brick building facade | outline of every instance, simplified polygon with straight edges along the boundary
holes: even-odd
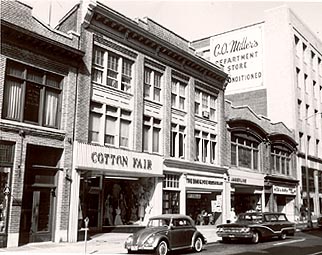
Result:
[[[76,91],[78,84],[78,64],[82,58],[83,54],[78,48],[79,36],[75,33],[68,34],[54,30],[33,17],[31,13],[31,7],[15,1],[1,1],[1,12],[0,101],[0,148],[1,200],[0,242],[2,247],[10,247],[29,242],[42,241],[59,241],[67,239],[67,233],[70,192],[70,183],[68,176],[72,166],[72,147]]]

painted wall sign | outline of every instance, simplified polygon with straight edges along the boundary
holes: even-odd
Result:
[[[101,169],[105,171],[113,170],[121,172],[127,171],[127,172],[131,171],[141,173],[147,173],[151,174],[162,175],[162,158],[159,156],[142,153],[115,148],[79,143],[75,142],[76,158],[76,165],[80,168]]]
[[[214,190],[223,188],[223,179],[219,178],[208,177],[200,176],[187,175],[186,180],[186,187],[196,188],[205,189],[203,188],[210,189],[214,189]]]
[[[273,185],[273,192],[274,194],[289,195],[294,195],[295,197],[296,193],[296,188],[294,187],[287,187],[275,185]]]
[[[262,25],[256,25],[225,33],[212,37],[210,43],[210,50],[211,54],[210,58],[211,62],[224,66],[225,71],[230,74],[229,83],[226,90],[226,93],[247,90],[257,87],[262,86],[263,78],[263,54]]]

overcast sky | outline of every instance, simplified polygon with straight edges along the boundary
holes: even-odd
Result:
[[[294,12],[310,29],[322,42],[322,0],[310,1],[236,1],[184,0],[147,0],[143,1],[133,0],[101,0],[99,1],[111,8],[132,19],[137,18],[149,17],[158,23],[186,39],[191,41],[202,38],[233,29],[262,21],[265,10],[285,4],[289,6]],[[55,26],[61,17],[73,7],[79,0],[51,0],[52,6],[51,26]],[[26,3],[34,8],[34,14],[42,20],[47,23],[49,22],[49,6],[50,0],[19,0]]]

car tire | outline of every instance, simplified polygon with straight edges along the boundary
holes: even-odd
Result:
[[[128,254],[135,254],[135,251],[133,251],[129,249],[127,251]]]
[[[280,236],[279,235],[279,239],[284,240],[285,240],[287,235],[286,236],[286,232],[282,232]]]
[[[256,244],[260,241],[259,240],[260,237],[258,232],[254,231],[255,232],[252,232],[251,242],[254,244]]]
[[[201,252],[203,247],[203,242],[201,238],[202,237],[197,237],[197,238],[194,243],[194,250],[197,252]]]
[[[155,254],[158,255],[166,255],[168,252],[168,245],[166,241],[161,241],[158,245],[155,251]]]

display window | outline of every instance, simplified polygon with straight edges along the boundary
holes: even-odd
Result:
[[[145,218],[148,218],[152,208],[151,201],[154,191],[154,178],[121,178],[98,176],[87,176],[83,175],[81,178],[80,193],[79,221],[87,217],[89,218],[89,227],[96,228],[125,225],[139,225],[143,224]]]

